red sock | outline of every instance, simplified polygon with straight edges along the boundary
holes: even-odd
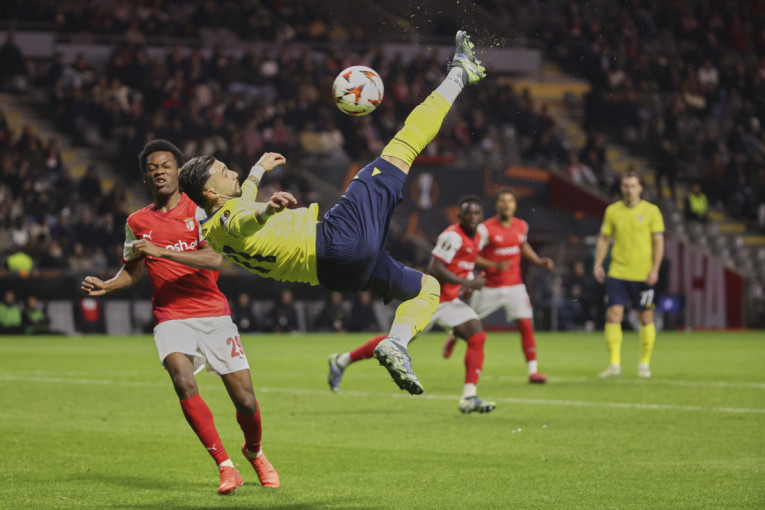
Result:
[[[243,415],[237,411],[236,418],[244,434],[245,441],[245,445],[248,451],[252,453],[257,453],[260,448],[262,433],[260,414],[259,406],[256,401],[256,411],[254,415],[250,416]]]
[[[516,324],[521,335],[522,348],[524,352],[527,361],[534,361],[537,359],[536,352],[536,345],[533,326],[530,319],[518,319]]]
[[[387,337],[387,333],[382,335],[378,336],[371,339],[361,346],[355,349],[350,352],[350,361],[353,362],[364,359],[372,358],[374,354],[374,350],[379,343]]]
[[[209,408],[200,395],[197,394],[192,397],[184,400],[180,400],[181,407],[188,422],[216,463],[219,464],[229,459],[215,426],[213,416]]]
[[[486,335],[484,331],[476,334],[467,339],[467,348],[464,359],[465,367],[465,383],[477,384],[481,373],[485,357],[484,346],[486,339]]]

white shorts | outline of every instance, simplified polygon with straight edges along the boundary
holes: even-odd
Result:
[[[422,332],[427,332],[436,324],[449,331],[453,330],[453,328],[462,324],[472,319],[478,320],[479,318],[475,311],[469,305],[458,298],[448,302],[440,302],[430,321]]]
[[[506,314],[506,320],[511,321],[517,319],[529,319],[533,318],[533,312],[529,297],[524,283],[519,285],[491,288],[485,287],[472,293],[470,304],[481,319],[483,319],[497,310],[504,307]]]
[[[239,337],[238,329],[232,321],[230,316],[213,317],[170,320],[161,323],[154,328],[154,338],[159,357],[164,366],[164,360],[171,353],[178,352],[194,357],[194,374],[199,373],[204,367],[209,372],[215,375],[223,375],[250,368]]]

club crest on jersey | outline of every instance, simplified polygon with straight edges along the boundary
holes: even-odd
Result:
[[[639,222],[642,222],[644,218],[643,215],[638,215],[637,218]]]
[[[230,210],[226,209],[221,213],[220,220],[224,228],[224,231],[228,233],[229,229],[229,223],[231,215],[231,214]]]
[[[186,226],[189,231],[193,231],[194,229],[194,218],[190,217],[184,220],[184,222]]]

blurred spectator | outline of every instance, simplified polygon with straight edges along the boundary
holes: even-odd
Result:
[[[707,197],[702,190],[700,182],[694,182],[685,199],[685,219],[689,221],[697,221],[706,223],[708,219],[709,206]]]
[[[350,331],[379,331],[382,329],[378,322],[372,306],[372,294],[368,291],[360,291],[357,295],[352,307],[351,318],[349,328]]]
[[[589,166],[579,161],[579,159],[576,153],[571,153],[570,160],[566,173],[575,182],[585,186],[597,189],[599,183],[595,174]]]
[[[327,298],[322,308],[315,319],[313,329],[317,331],[346,331],[348,319],[343,304],[343,298],[341,292],[332,291]]]
[[[270,323],[270,330],[273,332],[288,332],[297,331],[299,326],[297,314],[297,310],[295,306],[293,293],[288,289],[282,289],[278,300],[271,309],[268,315]]]
[[[89,297],[85,297],[80,299],[77,303],[75,311],[75,324],[78,332],[86,334],[95,333],[104,333],[106,330],[105,325],[105,321],[100,301]]]
[[[18,334],[23,332],[21,308],[16,300],[15,294],[11,289],[4,291],[3,300],[0,304],[0,334]]]
[[[29,295],[26,299],[22,317],[23,326],[25,334],[50,334],[50,320],[44,307],[34,295]]]
[[[576,261],[573,266],[571,272],[562,278],[558,306],[558,317],[560,330],[571,330],[584,328],[593,330],[595,317],[589,312],[593,307],[593,295],[592,291],[595,284],[591,275],[586,272],[583,261]]]
[[[9,33],[4,43],[0,48],[0,88],[5,89],[10,88],[19,90],[24,88],[25,80],[28,74],[26,62],[21,51],[15,42],[15,37],[13,33]]]
[[[232,319],[240,332],[255,332],[259,330],[259,324],[253,309],[252,302],[249,294],[245,292],[241,292],[238,296],[236,302],[231,305],[231,313]]]
[[[21,249],[20,247],[16,246],[13,253],[6,258],[6,264],[9,271],[17,274],[23,277],[29,276],[34,268],[34,261],[31,256]]]

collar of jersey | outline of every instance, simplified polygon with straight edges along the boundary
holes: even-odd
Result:
[[[220,207],[216,209],[206,218],[200,222],[200,224],[204,224],[214,216],[218,213],[217,212],[224,206],[220,206]]]

